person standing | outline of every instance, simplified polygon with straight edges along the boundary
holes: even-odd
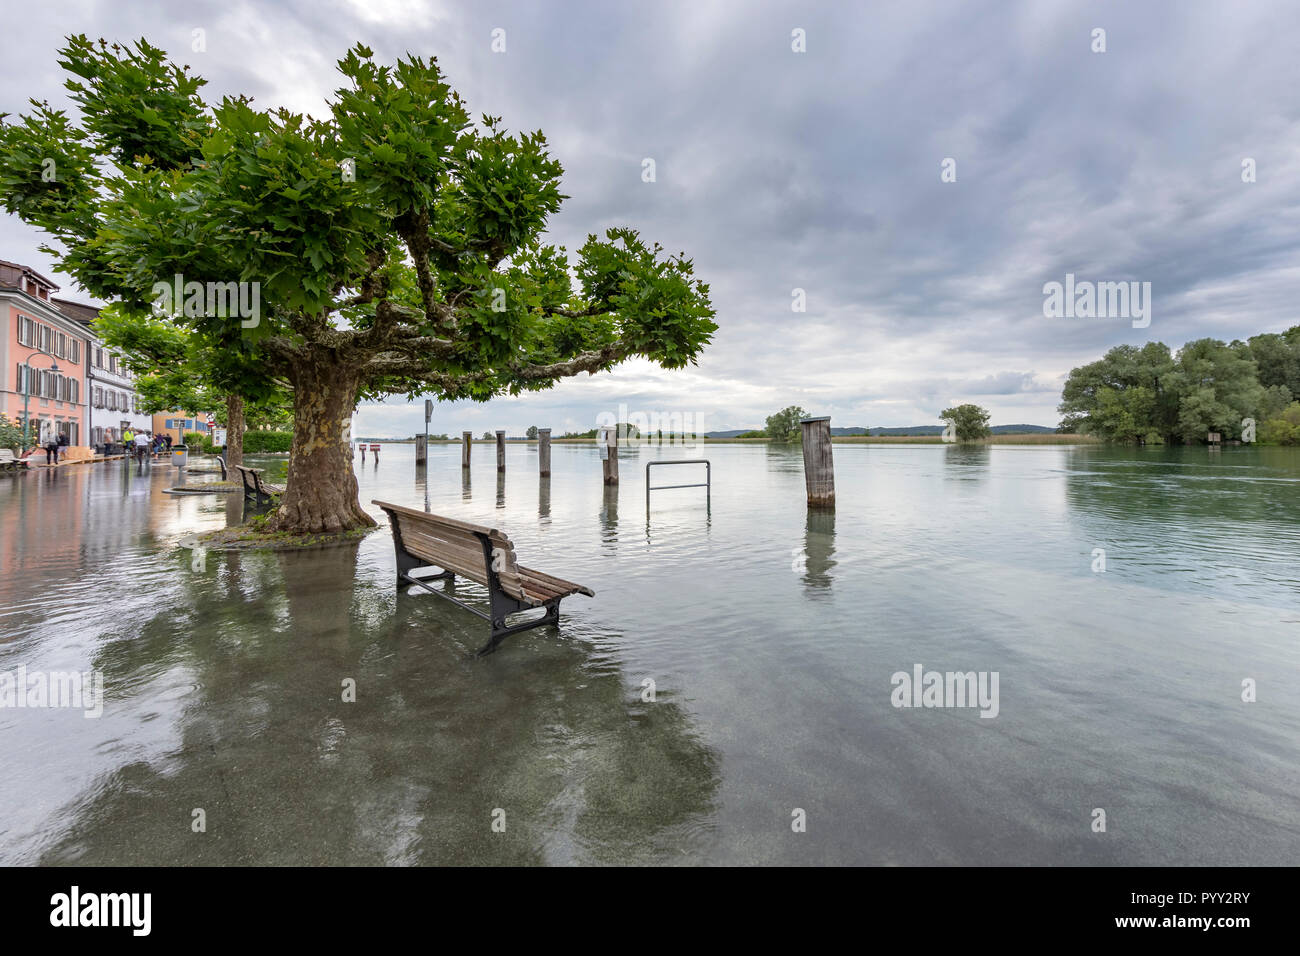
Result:
[[[136,456],[139,462],[143,463],[147,455],[148,437],[142,432],[137,432],[134,437],[135,450]]]
[[[44,446],[47,458],[46,465],[55,465],[58,461],[58,452],[59,446],[56,438],[52,434],[48,436]]]

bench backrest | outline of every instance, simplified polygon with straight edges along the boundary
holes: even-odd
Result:
[[[233,465],[240,473],[243,483],[246,488],[258,488],[260,484],[259,470],[240,465]]]
[[[6,448],[0,448],[0,460],[5,461],[15,461],[17,459],[12,449]]]
[[[503,590],[521,600],[523,592],[512,543],[506,534],[500,530],[376,500],[372,502],[387,513],[404,550],[433,564],[484,585],[488,584],[482,541],[486,536],[492,549],[494,567]]]

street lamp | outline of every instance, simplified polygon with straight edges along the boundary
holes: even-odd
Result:
[[[29,363],[30,357],[21,364],[27,369],[24,379],[23,441],[23,449],[25,453],[28,445],[30,427],[29,412],[29,405],[32,368]],[[56,357],[50,353],[36,346],[31,346],[34,350],[52,359],[51,371],[56,373],[59,371]]]

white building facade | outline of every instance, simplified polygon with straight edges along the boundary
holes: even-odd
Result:
[[[55,298],[55,306],[81,323],[85,335],[86,363],[85,400],[87,407],[86,443],[98,450],[109,444],[121,444],[124,430],[149,434],[152,430],[152,416],[142,411],[139,398],[134,389],[134,378],[125,368],[119,356],[106,347],[89,326],[100,310],[94,307]]]

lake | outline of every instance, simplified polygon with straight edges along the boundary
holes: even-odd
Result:
[[[538,480],[536,445],[508,444],[506,476],[498,478],[492,446],[478,444],[466,479],[458,445],[435,445],[419,471],[410,445],[385,445],[378,462],[356,462],[363,504],[377,498],[503,528],[524,564],[594,588],[562,602],[561,625],[510,636],[495,655],[472,656],[487,639],[485,622],[430,594],[396,594],[392,540],[386,528],[355,544],[302,552],[210,553],[195,571],[187,536],[242,520],[238,495],[172,497],[175,469],[108,463],[0,480],[0,672],[102,671],[103,715],[93,720],[72,708],[0,708],[0,862],[56,864],[1167,864],[1294,865],[1300,845],[1300,449],[1053,446],[835,445],[838,508],[831,514],[806,509],[800,449],[761,445],[651,446],[621,450],[621,486],[605,490],[595,444],[555,444],[550,482]],[[997,706],[898,706],[897,678],[921,672],[997,674]],[[646,516],[646,461],[708,456],[714,488],[654,491]],[[655,485],[703,481],[702,465],[654,469]]]

